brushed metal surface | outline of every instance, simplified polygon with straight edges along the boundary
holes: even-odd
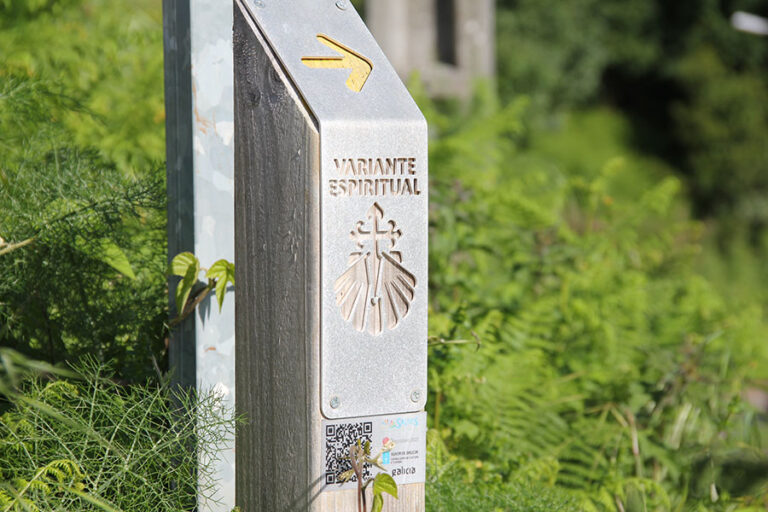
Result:
[[[336,7],[334,0],[246,0],[245,4],[262,32],[321,126],[331,121],[365,120],[377,121],[398,120],[425,122],[417,106],[352,5],[343,10]],[[305,66],[301,58],[311,56],[333,55],[332,51],[316,39],[321,33],[361,54],[371,61],[373,69],[360,93],[355,93],[343,86],[350,72],[344,69],[320,70]]]
[[[234,257],[234,139],[232,41],[232,0],[163,0],[168,196],[168,236],[169,260],[182,251],[194,251],[205,267],[222,258],[232,261]],[[175,379],[186,387],[219,394],[225,407],[234,408],[235,392],[234,291],[230,288],[220,313],[212,296],[207,297],[193,315],[172,331],[169,348],[170,364]],[[235,496],[234,438],[230,437],[216,461],[201,460],[201,464],[210,465],[216,485],[210,488],[202,475],[198,505],[199,512],[230,512],[234,506]],[[171,311],[175,310],[174,289],[171,285],[169,297]]]
[[[192,103],[186,107],[191,110],[193,125],[193,169],[189,169],[194,175],[194,252],[205,267],[222,258],[234,262],[234,111],[232,33],[233,17],[231,0],[190,0]],[[200,305],[195,316],[196,334],[196,389],[203,391],[214,391],[220,395],[224,406],[235,409],[235,324],[234,289],[230,287],[220,312],[213,296],[209,295]],[[235,453],[234,440],[231,436],[215,461],[200,461],[210,463],[217,485],[215,491],[207,500],[201,495],[198,504],[198,512],[230,512],[235,504]]]
[[[318,123],[320,142],[320,307],[321,410],[328,419],[419,411],[425,406],[427,377],[427,210],[428,206],[427,127],[423,116],[353,7],[339,9],[332,0],[246,0],[245,5]],[[351,69],[320,69],[303,64],[302,57],[333,56],[335,52],[318,40],[319,34],[332,39],[365,57],[372,65],[371,73],[358,93],[346,86]]]

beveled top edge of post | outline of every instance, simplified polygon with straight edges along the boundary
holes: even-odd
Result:
[[[320,124],[326,121],[426,121],[411,96],[355,9],[348,0],[240,0],[244,4]],[[332,47],[334,43],[360,57],[370,65],[370,72],[359,91],[352,90],[346,83],[355,70],[340,64],[325,68],[302,61],[305,57],[326,57],[339,60],[345,55]]]

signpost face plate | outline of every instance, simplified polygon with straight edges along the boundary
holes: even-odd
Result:
[[[314,116],[320,132],[320,218],[321,316],[320,320],[321,408],[326,418],[343,418],[419,411],[425,406],[427,378],[427,243],[428,183],[427,126],[422,114],[352,6],[328,0],[247,0],[248,9]]]

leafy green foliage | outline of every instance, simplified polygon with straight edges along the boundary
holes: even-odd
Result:
[[[367,488],[372,485],[372,495],[373,499],[371,512],[381,512],[384,504],[383,494],[389,494],[396,499],[398,498],[397,485],[392,477],[384,472],[379,473],[373,478],[365,479],[363,469],[367,466],[374,466],[383,471],[387,470],[382,464],[383,454],[390,451],[396,444],[390,440],[376,455],[372,454],[370,441],[358,439],[349,446],[349,454],[346,458],[352,468],[339,475],[339,482],[346,482],[355,477],[357,484],[357,512],[367,512],[366,493]]]
[[[548,488],[517,484],[469,484],[457,473],[443,473],[439,479],[430,480],[426,488],[426,509],[431,511],[448,512],[464,512],[470,510],[500,512],[578,512],[582,510],[576,504],[575,500],[570,499],[561,492]]]
[[[174,325],[181,319],[189,315],[210,291],[214,289],[220,311],[223,306],[226,290],[229,284],[235,285],[235,273],[234,264],[224,259],[218,260],[208,269],[202,268],[198,258],[189,252],[184,252],[175,256],[171,263],[171,275],[182,277],[176,286],[175,294],[176,308],[180,313],[179,319],[173,321]],[[190,302],[190,294],[198,282],[198,276],[201,271],[205,271],[209,281],[207,285],[197,291],[194,299]]]
[[[0,348],[0,396],[9,396],[17,392],[22,383],[29,379],[41,377],[48,375],[54,375],[66,377],[74,377],[77,375],[68,369],[24,357],[23,355],[9,348]]]
[[[13,408],[0,417],[0,505],[2,511],[33,510],[123,511],[144,510],[168,511],[193,510],[198,494],[197,480],[203,482],[199,490],[207,497],[213,494],[216,485],[210,478],[216,455],[232,435],[233,421],[216,394],[195,396],[174,391],[168,384],[119,386],[108,368],[90,363],[79,368],[82,379],[43,381],[34,379],[25,382],[24,393],[7,396]]]
[[[165,197],[163,181],[156,177],[137,178],[127,176],[93,149],[79,147],[59,120],[77,106],[45,82],[13,73],[0,73],[0,146],[9,149],[0,153],[0,281],[0,343],[51,362],[93,353],[103,360],[115,359],[124,373],[139,377],[152,371],[151,361],[162,352],[163,325],[166,314],[164,295]]]
[[[731,308],[708,281],[694,271],[693,257],[699,250],[699,227],[685,218],[685,205],[678,198],[680,182],[658,170],[652,175],[637,178],[644,166],[626,162],[632,153],[614,155],[598,167],[585,158],[578,173],[558,151],[527,150],[523,101],[498,110],[491,104],[451,126],[444,118],[432,124],[443,127],[443,136],[431,143],[431,174],[430,331],[437,339],[482,339],[479,351],[461,345],[435,344],[430,357],[430,408],[432,424],[456,459],[453,478],[494,488],[501,507],[506,494],[520,493],[521,503],[531,488],[561,489],[575,499],[579,510],[649,509],[670,510],[705,507],[730,507],[756,500],[766,482],[764,470],[746,471],[738,478],[730,477],[734,465],[759,468],[767,464],[759,421],[741,396],[754,377],[764,377],[768,355],[762,342],[767,332],[759,305]],[[604,136],[587,141],[598,148],[611,141]],[[439,494],[448,492],[441,482],[433,483]]]
[[[603,76],[608,68],[619,67],[631,73],[641,73],[656,66],[667,57],[663,43],[667,38],[664,0],[578,0],[567,2],[552,0],[501,0],[497,6],[498,85],[503,98],[509,99],[522,94],[530,96],[535,106],[543,108],[545,114],[594,102],[604,83]],[[679,25],[670,30],[672,36],[681,37]]]
[[[679,63],[678,72],[690,93],[687,100],[673,104],[673,117],[679,125],[681,141],[688,150],[685,166],[693,175],[693,190],[702,208],[718,211],[722,216],[733,215],[739,220],[763,226],[768,224],[768,155],[765,146],[765,135],[768,131],[768,84],[757,75],[748,73],[734,74],[712,48],[704,48],[688,56]]]
[[[602,24],[594,22],[596,5],[601,2],[590,0],[578,0],[565,3],[552,1],[530,0],[505,2],[512,5],[505,9],[503,1],[497,16],[497,42],[499,55],[504,57],[498,59],[499,84],[505,98],[523,94],[532,95],[533,99],[547,109],[571,104],[591,97],[599,86],[600,73],[608,58],[609,49],[600,44],[604,31]]]
[[[426,510],[440,512],[464,512],[469,510],[503,512],[581,512],[577,500],[570,496],[564,491],[544,485],[531,482],[502,482],[498,481],[468,482],[466,478],[466,470],[462,468],[462,461],[449,453],[435,431],[429,431],[428,436],[428,476],[426,484]]]
[[[188,298],[193,286],[197,283],[200,270],[200,262],[191,252],[183,252],[173,258],[171,265],[171,271],[173,275],[180,276],[182,279],[177,286],[175,294],[176,308],[178,312],[183,312]]]
[[[31,480],[16,478],[12,484],[6,483],[0,485],[5,489],[0,491],[0,507],[4,507],[2,512],[20,512],[31,511],[38,512],[42,509],[35,503],[35,499],[27,496],[36,495],[48,496],[58,492],[80,498],[82,502],[88,503],[105,512],[121,512],[116,507],[102,499],[85,492],[84,477],[77,464],[69,460],[62,459],[53,461],[36,471]]]
[[[117,0],[106,3],[96,0],[1,0],[0,5],[0,46],[3,50],[3,67],[63,87],[66,97],[80,105],[80,111],[63,111],[58,118],[79,146],[96,148],[101,157],[115,163],[123,172],[145,174],[144,169],[149,169],[151,175],[157,176],[152,167],[154,163],[164,159],[164,124],[162,42],[162,16],[160,3],[150,0]]]
[[[768,156],[761,144],[768,133],[766,105],[768,47],[761,38],[737,32],[730,24],[729,16],[738,9],[764,14],[767,3],[760,0],[731,0],[720,2],[709,0],[580,0],[560,3],[555,0],[503,0],[498,4],[497,30],[499,89],[507,100],[523,93],[532,98],[537,118],[552,120],[565,110],[609,100],[628,113],[634,126],[634,142],[643,149],[660,155],[681,172],[693,193],[695,211],[698,216],[730,220],[723,232],[744,231],[743,226],[761,231],[767,223],[765,177],[768,173]]]
[[[397,485],[392,477],[386,473],[379,473],[373,480],[373,486],[372,490],[373,494],[372,512],[381,512],[384,504],[383,497],[384,492],[398,499]]]
[[[206,277],[212,280],[215,280],[215,291],[220,311],[222,309],[223,303],[227,286],[230,284],[234,286],[235,284],[235,272],[234,263],[221,259],[214,263],[206,273]]]
[[[686,215],[685,190],[693,190],[702,216],[714,212],[733,219],[738,232],[746,219],[754,229],[765,222],[765,43],[730,29],[726,15],[738,8],[760,12],[762,1],[505,0],[499,3],[499,87],[508,104],[500,108],[486,90],[465,117],[459,105],[448,115],[430,103],[422,103],[437,137],[432,146],[430,293],[432,349],[429,411],[432,424],[427,502],[432,510],[765,510],[765,424],[741,396],[766,375],[763,260],[739,241],[724,260]],[[101,510],[106,506],[145,510],[147,501],[169,510],[192,503],[191,457],[194,440],[181,430],[193,410],[170,405],[168,388],[116,386],[112,379],[28,384],[26,395],[15,391],[26,375],[57,370],[52,366],[28,366],[9,346],[54,361],[90,354],[116,362],[120,378],[140,381],[164,352],[166,277],[162,166],[151,164],[164,158],[160,3],[86,0],[0,0],[0,276],[0,373],[14,407],[0,422],[1,508],[28,502],[45,509]],[[178,302],[190,305],[200,290],[198,261],[183,270]],[[225,287],[234,282],[231,264],[220,261],[205,273],[221,304]],[[608,100],[630,115],[626,120],[607,108],[571,111]],[[143,458],[130,456],[126,470],[116,456],[136,448]],[[633,145],[665,157],[667,164],[632,149]],[[733,282],[748,290],[732,303]],[[671,177],[670,165],[680,168],[683,181]],[[480,339],[479,347],[451,342]],[[704,279],[697,267],[718,279]]]

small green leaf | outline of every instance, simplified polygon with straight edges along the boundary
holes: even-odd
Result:
[[[229,283],[235,284],[234,264],[224,259],[221,259],[214,263],[207,272],[206,275],[209,279],[216,279],[216,284],[215,291],[220,311],[221,311],[226,293],[226,288]]]
[[[197,275],[200,269],[195,265],[190,265],[187,270],[187,271],[182,280],[178,283],[175,295],[177,312],[178,316],[182,314],[190,293],[197,280]]]
[[[136,278],[129,261],[123,250],[112,241],[108,239],[87,240],[78,234],[75,238],[75,245],[81,250],[112,267],[123,275],[131,279]],[[5,253],[28,244],[35,240],[31,238],[22,242],[16,243],[4,248],[0,253]]]
[[[381,495],[382,494],[379,494],[374,496],[371,512],[381,512],[383,507],[383,499]]]
[[[206,277],[221,280],[225,280],[235,285],[234,264],[224,259],[220,259],[213,264],[207,272]]]
[[[374,483],[373,492],[375,496],[380,495],[385,492],[398,499],[398,494],[397,485],[393,478],[388,473],[380,473],[375,476]]]
[[[171,274],[183,277],[186,275],[190,266],[196,266],[199,270],[199,260],[190,252],[182,252],[174,257],[171,264]]]
[[[221,280],[217,280],[215,288],[215,292],[220,312],[221,312],[223,305],[224,298],[226,294],[227,281]]]
[[[181,315],[190,293],[197,280],[200,268],[199,260],[190,252],[182,252],[173,258],[171,265],[171,271],[172,275],[182,276],[182,280],[178,283],[175,294],[177,314]]]
[[[113,242],[108,240],[102,240],[100,244],[99,253],[99,257],[102,261],[130,279],[136,279],[135,274],[127,257],[123,250]]]
[[[626,506],[625,508],[627,512],[647,512],[647,509],[645,495],[642,488],[632,483],[625,487],[626,497]]]

